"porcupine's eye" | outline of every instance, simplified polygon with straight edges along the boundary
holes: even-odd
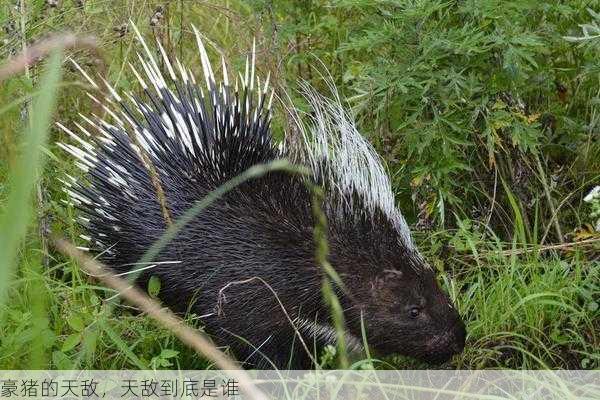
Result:
[[[420,314],[421,312],[419,308],[417,307],[411,307],[408,312],[409,317],[413,319],[417,318]]]

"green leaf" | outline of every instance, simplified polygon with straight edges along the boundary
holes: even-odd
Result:
[[[148,284],[148,291],[149,295],[153,297],[157,297],[160,291],[161,287],[161,282],[159,277],[154,275],[150,277]]]
[[[140,360],[140,359],[115,331],[112,329],[108,323],[102,323],[101,326],[104,331],[118,348],[123,352],[132,363],[136,365],[136,367],[143,370],[148,369],[148,365]]]
[[[69,370],[73,369],[74,364],[73,363],[69,358],[67,355],[60,351],[55,351],[52,355],[52,360],[54,365],[56,369]]]
[[[82,334],[81,333],[77,333],[69,336],[67,338],[64,342],[62,348],[61,347],[62,352],[66,353],[74,348],[80,343],[82,338]]]
[[[175,350],[169,349],[163,349],[160,354],[160,357],[166,359],[172,358],[176,357],[179,353],[180,352]]]
[[[85,328],[85,324],[81,317],[76,314],[72,314],[67,320],[67,322],[71,328],[77,332],[82,332]]]
[[[96,351],[99,333],[98,330],[93,330],[89,329],[83,336],[82,344],[82,348],[88,360],[91,360],[93,355]]]

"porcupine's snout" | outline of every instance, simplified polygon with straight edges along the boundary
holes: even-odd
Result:
[[[427,343],[427,350],[426,354],[430,354],[432,356],[423,356],[424,360],[431,363],[443,363],[451,359],[454,355],[462,353],[465,347],[466,331],[464,323],[459,319],[457,319],[454,325],[448,331],[441,334],[433,336]]]
[[[442,363],[451,359],[454,355],[459,354],[464,350],[466,337],[466,327],[457,310],[446,293],[437,285],[438,289],[437,293],[434,297],[437,301],[433,300],[432,303],[438,303],[432,309],[431,314],[433,325],[437,326],[433,333],[426,342],[425,346],[426,350],[421,358],[431,363]]]

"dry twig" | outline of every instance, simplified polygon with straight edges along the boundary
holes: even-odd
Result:
[[[34,65],[51,53],[54,49],[86,49],[91,51],[100,62],[100,74],[105,76],[106,65],[95,38],[90,36],[82,37],[70,33],[66,33],[53,36],[35,43],[27,48],[19,55],[8,61],[0,70],[0,83],[8,78],[24,71],[25,69]]]

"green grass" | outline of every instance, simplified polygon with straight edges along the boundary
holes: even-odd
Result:
[[[251,45],[251,33],[256,35],[263,51],[259,67],[261,74],[271,71],[280,85],[293,87],[295,76],[313,79],[305,65],[308,48],[330,67],[342,91],[352,98],[362,128],[389,164],[399,201],[412,223],[418,223],[417,241],[459,307],[467,323],[468,337],[466,351],[450,363],[455,368],[600,368],[600,244],[537,251],[540,246],[600,237],[592,228],[591,210],[582,200],[592,184],[600,182],[600,146],[598,142],[598,45],[595,41],[571,43],[561,37],[577,35],[578,24],[592,21],[584,2],[572,1],[545,10],[528,1],[511,1],[503,13],[519,12],[530,18],[515,18],[509,33],[504,13],[491,20],[488,1],[471,1],[462,6],[433,0],[396,6],[386,3],[341,1],[324,8],[325,2],[295,2],[293,6],[270,6],[265,2],[222,1],[211,6],[174,2],[154,34],[173,53],[192,66],[197,64],[189,27],[193,22],[219,51],[236,63]],[[75,263],[46,248],[42,226],[76,241],[80,232],[73,222],[75,211],[59,202],[65,198],[56,179],[64,173],[77,174],[70,160],[52,144],[63,135],[50,125],[48,145],[43,146],[47,121],[55,119],[70,125],[79,111],[87,115],[93,108],[83,92],[90,89],[67,63],[62,66],[63,79],[55,96],[53,83],[60,74],[54,59],[0,84],[0,297],[0,369],[43,368],[69,369],[174,368],[199,369],[212,367],[173,336],[124,303],[110,308],[104,300],[116,294],[82,272]],[[150,37],[153,31],[148,23],[159,2],[147,1],[87,1],[84,10],[64,1],[58,9],[45,8],[43,0],[26,1],[23,15],[7,4],[0,7],[0,24],[7,26],[0,49],[0,60],[21,49],[23,44],[49,33],[67,30],[98,36],[110,78],[122,89],[137,89],[125,66],[136,58],[132,33],[120,37],[114,29],[131,18]],[[379,368],[422,368],[426,366],[405,358],[392,356],[374,362]],[[564,104],[550,84],[539,85],[539,78],[556,79],[569,85],[569,100]],[[92,71],[99,65],[86,51],[69,53]],[[388,44],[387,35],[416,39],[399,50]],[[527,102],[528,111],[510,104],[503,92]],[[536,120],[538,114],[556,118],[554,131]],[[381,80],[385,74],[413,82],[405,92],[400,87],[404,81]],[[429,150],[442,142],[446,143],[440,160]],[[479,36],[455,26],[462,17]],[[494,35],[510,39],[510,44],[486,41]],[[44,165],[37,155],[44,154],[47,162],[38,181],[36,172]],[[558,225],[565,237],[558,237],[552,210],[557,211]],[[495,81],[487,82],[482,71],[495,71]],[[276,135],[280,135],[284,120],[275,120]],[[547,54],[567,54],[558,61]],[[41,195],[30,196],[38,184]],[[201,329],[193,315],[187,320]],[[328,354],[323,362],[336,366]],[[439,104],[426,110],[421,104]],[[436,33],[448,42],[437,42]],[[455,77],[445,82],[440,75]],[[407,195],[414,190],[414,202]],[[375,36],[377,26],[385,27]]]

